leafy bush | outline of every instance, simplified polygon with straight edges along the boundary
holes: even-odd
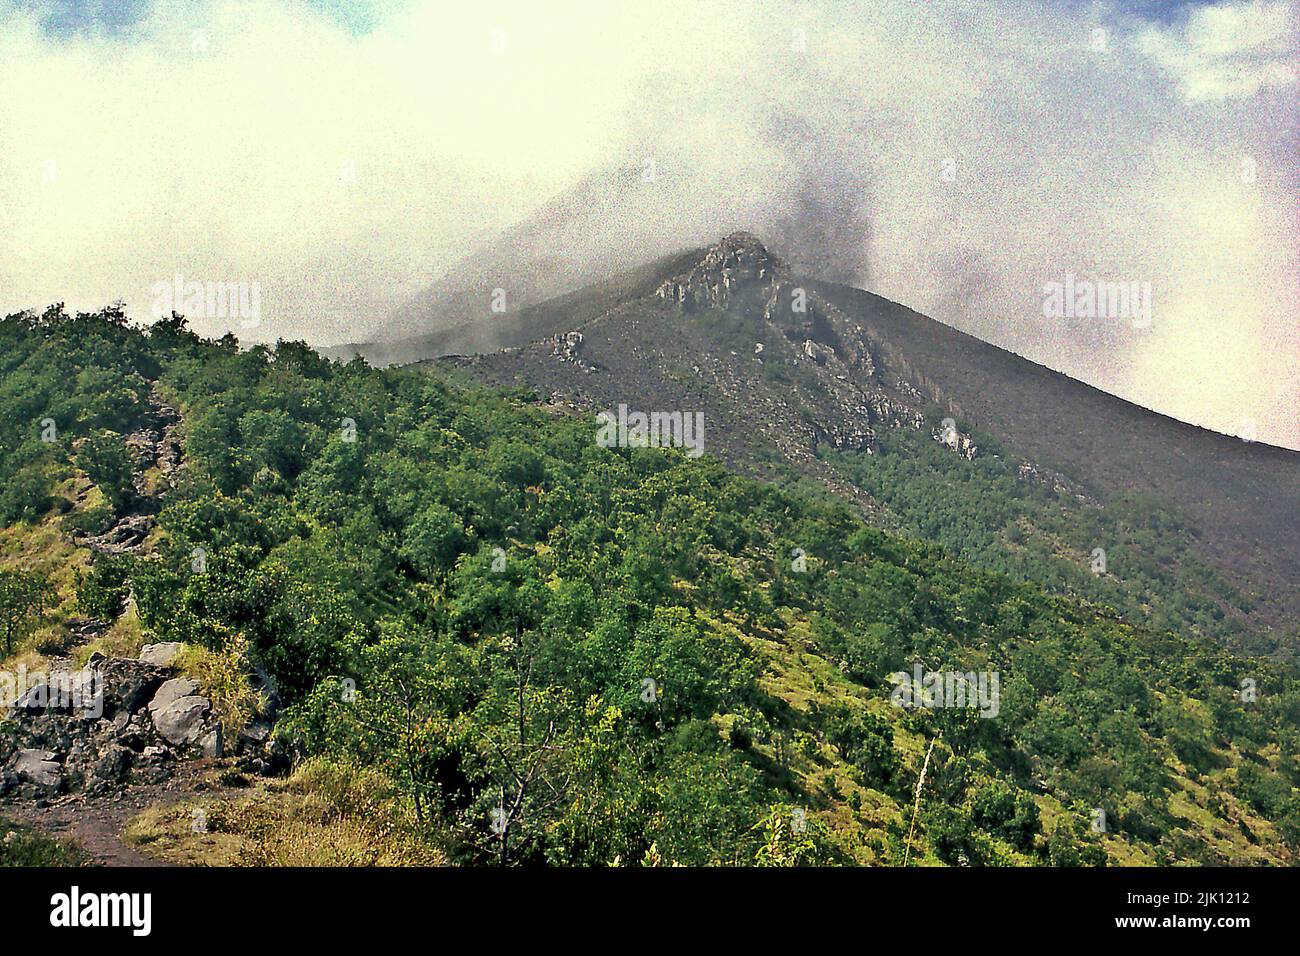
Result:
[[[841,754],[844,758],[859,770],[868,786],[883,788],[892,782],[900,764],[897,752],[894,747],[892,728],[883,718],[846,705],[841,705],[826,712],[823,717],[823,727],[826,738]]]
[[[102,621],[112,621],[122,612],[130,593],[132,562],[126,555],[97,555],[89,571],[84,574],[78,571],[75,578],[78,610],[93,618]]]
[[[133,481],[135,468],[132,456],[119,434],[105,430],[95,432],[80,441],[77,446],[74,462],[105,495],[115,511],[120,512],[133,492]]]

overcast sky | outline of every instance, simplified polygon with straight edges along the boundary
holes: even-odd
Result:
[[[863,286],[1132,400],[1195,423],[1300,449],[1300,188],[1297,78],[1300,20],[1295,4],[1271,0],[1208,3],[933,2],[518,2],[434,3],[421,0],[202,2],[0,0],[0,313],[62,301],[78,309],[120,300],[145,321],[164,281],[256,283],[260,324],[197,318],[199,331],[333,343],[381,336],[388,313],[464,254],[597,170],[652,156],[677,214],[662,221],[664,239],[686,243],[761,222],[764,211],[813,196],[836,241],[824,258]],[[1044,285],[1076,278],[1151,284],[1151,324],[1043,315]]]

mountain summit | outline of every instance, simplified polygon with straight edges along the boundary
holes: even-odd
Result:
[[[773,307],[782,279],[788,278],[788,272],[780,260],[773,256],[756,236],[746,232],[736,232],[725,237],[717,244],[709,248],[687,273],[665,280],[654,292],[662,300],[675,302],[689,309],[734,307],[741,299],[748,305],[761,300],[765,316]]]
[[[531,386],[553,409],[593,413],[618,407],[703,413],[709,438],[705,451],[748,473],[780,482],[813,479],[881,521],[939,541],[966,558],[1058,585],[1174,627],[1196,627],[1253,650],[1300,650],[1300,637],[1286,630],[1300,613],[1300,453],[1226,437],[1143,409],[865,291],[797,274],[751,232],[733,232],[715,243],[609,276],[598,283],[507,315],[446,330],[426,344],[473,378],[498,386]],[[1181,594],[1164,608],[1152,593]]]

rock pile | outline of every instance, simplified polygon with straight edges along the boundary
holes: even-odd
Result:
[[[181,444],[179,436],[181,417],[178,411],[162,399],[156,389],[147,397],[147,405],[135,430],[125,436],[125,443],[135,463],[134,488],[124,511],[114,517],[111,523],[97,533],[82,536],[83,543],[96,553],[119,554],[136,552],[145,542],[153,528],[160,505],[159,490],[173,482],[181,463]]]
[[[553,355],[566,360],[576,361],[580,359],[584,338],[581,332],[576,331],[562,332],[552,337],[553,347]]]
[[[113,791],[132,782],[158,783],[172,775],[176,761],[221,756],[225,747],[211,700],[201,694],[196,681],[176,676],[171,662],[182,645],[162,644],[146,646],[139,659],[111,659],[95,653],[80,673],[53,673],[6,700],[8,712],[0,730],[0,796],[37,799],[80,790],[93,795]],[[258,727],[237,740],[235,749],[245,749],[253,742],[266,742]]]
[[[554,335],[550,339],[552,346],[552,355],[562,362],[571,363],[589,373],[597,371],[595,367],[583,360],[584,335],[580,332],[575,330]]]
[[[980,454],[980,449],[971,436],[959,431],[946,419],[944,424],[932,430],[932,438],[948,447],[967,460],[974,460]]]

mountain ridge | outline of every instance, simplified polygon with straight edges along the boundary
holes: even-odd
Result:
[[[785,465],[852,499],[879,520],[893,511],[858,480],[862,457],[850,461],[852,476],[831,459],[838,455],[875,456],[882,441],[897,446],[900,430],[917,432],[968,461],[1002,459],[1011,475],[1049,488],[1072,508],[1085,511],[1111,501],[1154,494],[1171,513],[1158,521],[1186,529],[1190,539],[1167,545],[1178,553],[1158,559],[1177,578],[1183,563],[1204,561],[1233,571],[1239,597],[1224,598],[1215,614],[1270,631],[1280,645],[1300,645],[1291,629],[1300,612],[1295,582],[1300,576],[1300,452],[1224,436],[1140,406],[864,290],[795,275],[751,233],[732,233],[716,244],[664,259],[522,311],[497,333],[505,349],[484,347],[481,330],[441,340],[450,354],[434,361],[492,385],[534,387],[553,406],[592,413],[627,403],[647,409],[701,409],[710,423],[710,452],[752,474],[775,479]]]

